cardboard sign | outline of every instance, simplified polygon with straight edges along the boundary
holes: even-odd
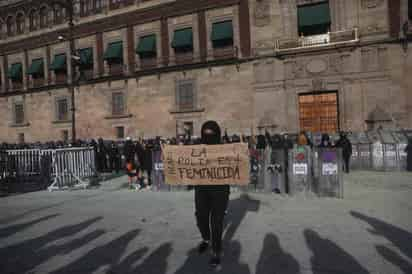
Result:
[[[308,165],[305,163],[301,164],[303,163],[294,163],[293,166],[293,174],[296,175],[307,175]]]
[[[322,168],[322,175],[326,176],[331,175],[336,175],[338,172],[338,165],[334,163],[323,163]]]
[[[172,185],[221,185],[225,184],[238,185],[247,185],[250,181],[250,167],[248,145],[241,143],[233,143],[235,144],[215,145],[195,145],[185,146],[165,145],[163,148],[164,171],[166,183]]]

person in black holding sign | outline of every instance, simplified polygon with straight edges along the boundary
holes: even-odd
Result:
[[[199,253],[204,253],[209,247],[211,240],[212,253],[212,257],[209,262],[211,266],[216,267],[220,265],[221,258],[222,244],[223,222],[229,198],[230,189],[230,185],[199,185],[195,187],[195,213],[197,224],[203,240],[199,245],[198,250]],[[214,121],[207,121],[202,125],[201,132],[201,140],[202,144],[211,145],[221,144],[221,130],[218,124]]]

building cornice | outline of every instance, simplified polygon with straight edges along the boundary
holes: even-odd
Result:
[[[74,26],[73,35],[76,38],[80,38],[93,35],[99,32],[105,32],[123,28],[130,26],[147,23],[165,18],[180,16],[199,12],[199,11],[239,4],[240,2],[249,0],[199,0],[195,1],[189,0],[181,0],[171,3],[163,4],[139,10],[123,13],[95,20],[97,21],[84,23]],[[69,32],[68,27],[63,29],[52,31],[33,37],[25,38],[0,45],[0,55],[6,55],[20,52],[24,49],[28,50],[58,43],[58,35],[68,36]]]

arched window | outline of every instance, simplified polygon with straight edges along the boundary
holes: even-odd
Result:
[[[36,10],[31,10],[29,16],[30,26],[30,30],[36,30],[38,28],[39,24],[38,14]]]
[[[40,27],[47,27],[48,25],[48,11],[47,7],[42,7],[40,10]]]
[[[10,15],[7,19],[6,24],[7,31],[7,35],[10,36],[14,35],[15,29],[15,25],[14,18],[11,16]]]
[[[20,34],[24,33],[25,27],[25,18],[23,13],[19,13],[16,18],[16,23],[17,33]]]

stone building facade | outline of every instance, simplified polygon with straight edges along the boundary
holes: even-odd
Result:
[[[412,77],[412,53],[408,46],[412,32],[412,0],[198,0],[73,0],[74,28],[68,28],[69,1],[50,0],[22,1],[3,1],[0,9],[0,141],[14,142],[23,141],[29,142],[71,138],[72,110],[70,86],[74,85],[76,138],[84,139],[101,137],[109,139],[132,137],[174,136],[181,133],[184,127],[193,129],[193,135],[199,135],[201,123],[210,119],[216,120],[230,133],[249,134],[264,126],[279,132],[315,131],[364,130],[373,127],[412,128]],[[75,55],[71,54],[69,37],[73,36]]]

